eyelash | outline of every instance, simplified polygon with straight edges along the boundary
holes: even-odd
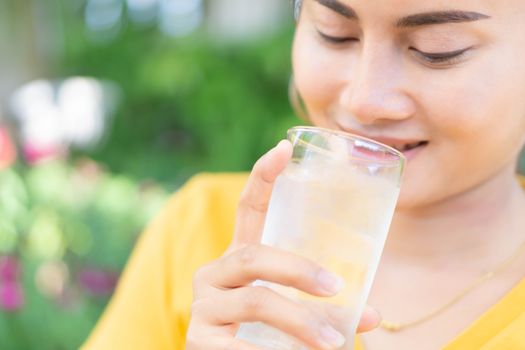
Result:
[[[451,65],[460,62],[463,57],[472,47],[449,52],[431,53],[424,52],[416,49],[417,48],[410,47],[409,49],[415,54],[426,62],[430,64],[439,65]],[[359,39],[351,37],[336,37],[328,35],[318,31],[319,36],[326,42],[333,45],[342,45],[351,42],[359,41]]]
[[[410,50],[412,51],[419,57],[431,64],[440,65],[450,65],[461,62],[461,60],[472,47],[466,47],[468,48],[453,51],[449,52],[435,53],[428,53],[420,51],[412,47]]]
[[[357,38],[349,37],[336,37],[325,34],[319,31],[318,32],[319,36],[325,41],[331,44],[342,44],[350,42],[358,41],[358,39]]]

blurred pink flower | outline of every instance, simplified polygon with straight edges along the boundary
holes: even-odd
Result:
[[[15,148],[7,131],[6,127],[0,127],[0,170],[8,167],[13,164],[16,159],[16,153]]]
[[[17,280],[19,275],[20,270],[20,266],[17,258],[13,256],[6,255],[0,257],[0,283],[5,282],[13,282]]]
[[[21,286],[18,282],[12,281],[8,281],[0,283],[0,308],[6,311],[12,312],[17,310],[21,308],[24,302],[24,297],[23,290]]]
[[[105,271],[100,269],[90,268],[85,268],[79,272],[78,277],[78,282],[81,287],[90,294],[97,296],[107,296],[111,295],[115,288],[118,280],[119,274],[113,271]]]
[[[24,159],[31,165],[35,165],[43,161],[48,160],[64,157],[67,153],[63,147],[53,145],[48,145],[44,146],[28,141],[23,145],[23,149]]]

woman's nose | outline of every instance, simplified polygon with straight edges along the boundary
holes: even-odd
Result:
[[[342,106],[357,122],[366,125],[398,121],[410,118],[415,112],[415,103],[407,90],[406,79],[404,75],[402,62],[393,55],[380,54],[379,49],[374,52],[363,52],[352,73],[347,80],[340,97]]]

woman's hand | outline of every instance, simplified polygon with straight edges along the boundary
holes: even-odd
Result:
[[[234,337],[241,322],[262,322],[293,336],[309,347],[321,349],[337,349],[345,343],[344,337],[332,327],[322,314],[316,313],[313,309],[286,298],[268,288],[259,286],[250,286],[256,280],[262,280],[292,287],[315,296],[328,297],[337,294],[342,287],[341,279],[309,260],[278,249],[259,244],[274,181],[286,165],[291,156],[292,148],[289,142],[283,141],[256,162],[240,200],[234,236],[231,246],[223,257],[199,269],[194,277],[194,301],[192,305],[192,316],[187,335],[187,350],[259,350],[261,349]],[[358,331],[363,332],[376,327],[379,322],[379,314],[368,307],[363,314]]]

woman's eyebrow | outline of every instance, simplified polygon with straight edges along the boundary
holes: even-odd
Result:
[[[329,8],[345,17],[349,19],[357,20],[359,18],[358,17],[355,11],[350,7],[342,3],[337,0],[315,0],[315,1],[324,6]]]
[[[475,12],[452,10],[454,11],[443,11],[429,12],[411,15],[400,19],[396,24],[397,27],[413,27],[427,25],[450,23],[455,23],[470,22],[490,18],[490,16]]]
[[[421,13],[412,15],[399,19],[396,24],[396,27],[414,27],[428,25],[450,23],[455,23],[470,22],[490,18],[490,16],[476,12],[468,11],[450,10],[452,11],[438,11]],[[333,10],[334,11],[349,19],[355,20],[359,19],[356,12],[349,6],[337,0],[314,0],[318,3]]]

